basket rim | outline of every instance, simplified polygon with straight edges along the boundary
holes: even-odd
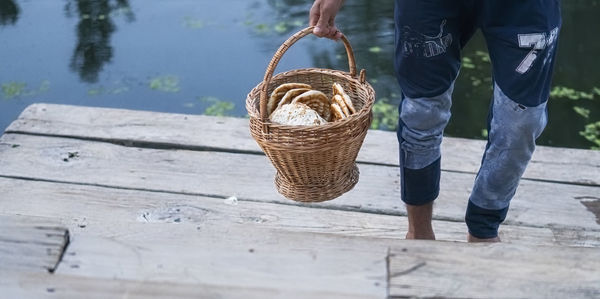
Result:
[[[246,100],[246,109],[250,118],[268,126],[274,128],[293,131],[297,130],[297,131],[329,129],[333,127],[338,127],[348,125],[349,122],[365,116],[371,113],[371,109],[375,101],[375,92],[373,87],[367,81],[361,82],[358,78],[353,76],[348,72],[338,70],[310,67],[312,68],[304,68],[285,71],[277,74],[272,77],[272,82],[282,77],[294,74],[300,72],[313,72],[341,77],[357,87],[366,89],[373,96],[368,98],[362,108],[355,113],[342,120],[333,122],[329,122],[323,125],[310,125],[306,126],[298,125],[286,125],[274,123],[268,120],[266,122],[261,119],[259,110],[254,106],[253,101],[259,101],[259,98],[253,98],[252,95],[254,94],[259,97],[264,82],[259,82],[248,94]]]

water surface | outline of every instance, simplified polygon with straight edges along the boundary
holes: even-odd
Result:
[[[28,104],[42,102],[198,114],[245,116],[244,97],[261,79],[272,54],[288,36],[306,26],[310,1],[177,0],[169,1],[147,0],[0,0],[0,131],[7,127]],[[600,129],[600,41],[598,37],[600,6],[597,0],[563,0],[563,28],[561,34],[553,92],[549,107],[549,124],[538,144],[590,149],[600,134],[594,128]],[[355,50],[358,67],[367,69],[368,78],[377,91],[374,128],[391,130],[395,128],[400,92],[393,73],[393,8],[390,0],[348,1],[338,18],[339,26],[349,38]],[[486,116],[492,93],[489,59],[482,36],[476,35],[464,51],[463,67],[455,88],[452,119],[445,133],[448,137],[485,138]],[[278,71],[312,66],[347,70],[347,62],[342,45],[328,40],[307,37],[294,45],[281,61]]]

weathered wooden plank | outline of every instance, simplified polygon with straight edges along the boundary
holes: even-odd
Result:
[[[47,104],[35,104],[28,107],[16,121],[9,126],[6,132],[65,136],[130,144],[143,144],[158,147],[168,147],[192,149],[214,149],[230,151],[261,152],[249,134],[248,119],[160,113],[153,112]],[[529,179],[565,182],[588,185],[600,185],[600,151],[593,151],[539,146],[534,155],[533,159],[523,177]],[[481,141],[446,137],[442,146],[443,155],[442,166],[443,170],[475,173],[479,167],[485,143]],[[371,130],[368,134],[358,158],[361,162],[398,165],[396,133]]]
[[[0,175],[8,177],[20,177],[127,188],[227,197],[234,195],[242,199],[293,204],[276,193],[273,182],[274,170],[264,156],[180,150],[162,150],[126,147],[102,142],[92,142],[73,139],[12,134],[6,134],[0,138]],[[512,204],[507,223],[537,226],[577,227],[596,230],[600,227],[594,214],[582,202],[597,199],[600,192],[598,187],[555,184],[532,181],[523,181]],[[361,179],[355,189],[336,200],[312,206],[400,215],[404,213],[402,204],[399,198],[398,170],[394,167],[371,165],[360,165]],[[442,177],[442,194],[437,201],[435,212],[436,219],[448,219],[462,221],[469,193],[474,178],[473,174],[455,173],[444,173]]]
[[[0,269],[54,272],[69,241],[69,233],[67,229],[61,226],[45,223],[31,223],[27,217],[21,217],[17,219],[4,217],[0,216]]]
[[[425,297],[430,298],[565,298],[600,298],[600,253],[599,249],[532,246],[522,246],[514,244],[468,244],[416,241],[404,243],[401,247],[393,247],[389,257],[389,293],[391,298]]]
[[[340,292],[321,292],[305,290],[278,289],[276,285],[268,288],[256,288],[240,287],[235,285],[235,281],[229,281],[230,285],[224,286],[193,283],[162,282],[151,280],[134,280],[88,277],[73,275],[35,273],[29,272],[8,272],[0,269],[0,289],[4,298],[96,298],[100,299],[113,298],[203,298],[209,299],[228,298],[260,299],[267,298],[371,298],[367,296],[362,296]]]
[[[0,200],[0,215],[24,215],[57,221],[71,231],[106,237],[121,233],[122,227],[127,227],[130,223],[161,223],[166,224],[189,223],[195,225],[200,229],[205,226],[228,226],[232,224],[265,227],[282,231],[330,234],[390,239],[403,239],[407,231],[407,217],[316,208],[311,208],[259,202],[226,200],[219,198],[127,190],[78,185],[50,183],[0,178],[0,193],[10,198],[28,198],[21,201]],[[504,225],[500,237],[506,242],[535,245],[596,246],[600,247],[600,231],[569,230],[554,228],[539,228]],[[466,227],[464,223],[435,220],[434,226],[438,240],[466,241]],[[111,220],[107,222],[107,214]]]
[[[196,225],[186,223],[170,224],[130,223],[121,233],[109,238],[91,236],[87,234],[76,234],[56,273],[88,277],[185,283],[198,283],[221,286],[235,285],[242,288],[270,288],[330,293],[353,294],[358,297],[384,297],[386,290],[386,244],[391,240],[372,239],[365,237],[349,237],[326,234],[285,232],[266,228],[236,224],[225,226],[206,226],[199,230]]]

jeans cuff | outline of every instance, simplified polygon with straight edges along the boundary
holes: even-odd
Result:
[[[508,211],[508,207],[498,210],[493,210],[482,208],[478,206],[469,200],[466,212],[465,220],[470,234],[474,237],[484,239],[498,237],[498,230],[499,226],[505,219]]]
[[[421,169],[410,169],[405,167],[401,167],[401,197],[403,202],[409,205],[421,206],[429,203],[433,201],[438,197],[440,188],[439,184],[440,178],[440,164],[441,158],[439,158],[429,165]]]

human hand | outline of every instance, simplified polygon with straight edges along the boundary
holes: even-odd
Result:
[[[329,38],[334,40],[338,40],[342,37],[342,33],[337,28],[334,21],[337,13],[341,7],[344,0],[315,0],[311,9],[310,12],[309,22],[310,26],[315,26],[313,32],[316,36]]]

